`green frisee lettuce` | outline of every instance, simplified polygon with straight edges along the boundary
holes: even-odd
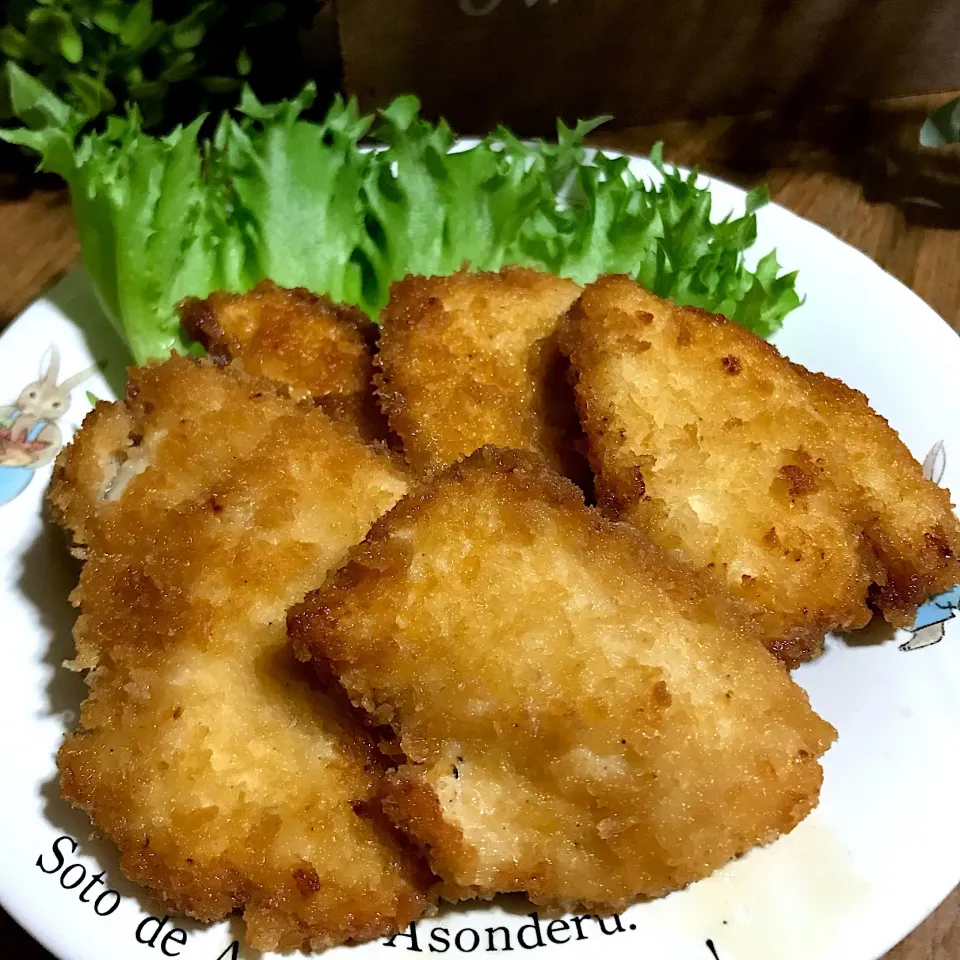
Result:
[[[637,180],[623,159],[586,150],[583,138],[606,118],[558,128],[558,142],[523,142],[502,128],[465,150],[447,124],[424,121],[415,97],[401,97],[375,116],[361,116],[353,102],[336,101],[320,123],[301,118],[315,95],[310,86],[296,99],[266,106],[245,90],[236,114],[223,114],[211,138],[201,137],[203,118],[162,138],[144,133],[134,111],[124,121],[113,117],[104,132],[80,137],[65,108],[37,90],[37,114],[57,113],[58,124],[2,133],[3,138],[38,151],[43,168],[60,174],[70,186],[84,261],[107,313],[139,362],[197,348],[185,341],[174,306],[186,295],[205,296],[215,289],[246,290],[265,277],[287,286],[301,286],[359,306],[375,318],[387,299],[391,282],[408,274],[448,274],[466,263],[477,269],[496,269],[508,262],[537,267],[586,283],[608,272],[628,273],[659,295],[720,312],[763,336],[770,335],[799,303],[792,274],[782,275],[773,252],[748,271],[743,256],[756,238],[755,210],[767,201],[766,191],[751,191],[744,216],[712,223],[710,191],[697,185],[697,176],[664,166],[659,148],[650,156],[660,175],[656,184]],[[381,145],[368,150],[362,143],[369,137]]]

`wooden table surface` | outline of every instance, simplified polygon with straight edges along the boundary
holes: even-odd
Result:
[[[853,105],[829,110],[785,109],[774,114],[680,122],[603,133],[597,142],[628,151],[645,152],[658,140],[665,140],[665,156],[679,163],[699,165],[703,170],[745,186],[766,181],[775,201],[824,226],[865,253],[909,286],[960,332],[960,150],[930,151],[917,146],[918,129],[927,110],[948,98],[944,95]],[[54,184],[14,174],[0,174],[0,329],[28,303],[77,263],[79,255],[67,196]],[[886,956],[885,960],[958,960],[960,956],[960,887],[931,917]],[[29,960],[51,959],[0,910],[0,956]]]

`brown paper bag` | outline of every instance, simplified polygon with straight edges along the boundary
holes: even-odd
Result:
[[[399,93],[412,92],[421,96],[427,116],[445,116],[463,132],[482,131],[501,121],[522,132],[550,132],[558,115],[570,120],[608,112],[622,125],[724,113],[750,112],[794,101],[837,102],[852,98],[879,98],[960,87],[960,3],[931,0],[667,0],[651,4],[634,0],[338,0],[338,14],[346,87],[367,109],[383,105]]]

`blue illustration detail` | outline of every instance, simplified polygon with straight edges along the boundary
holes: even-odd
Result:
[[[911,639],[900,645],[900,649],[907,651],[921,649],[939,642],[944,636],[946,623],[955,616],[960,603],[960,584],[950,590],[930,599],[918,609],[916,619],[912,627],[907,629]]]
[[[900,650],[910,651],[924,648],[940,642],[945,635],[945,624],[955,616],[960,604],[960,584],[945,592],[928,600],[918,609],[914,625],[905,631],[910,635],[909,639],[900,645]],[[942,439],[932,447],[923,463],[924,476],[936,483],[940,483],[946,468],[946,455]]]
[[[12,405],[0,406],[0,505],[10,502],[26,489],[38,469],[50,463],[56,456],[62,444],[62,436],[57,421],[69,410],[71,390],[96,372],[96,367],[91,367],[57,384],[59,365],[59,351],[52,345],[41,363],[40,379],[26,385]]]
[[[29,456],[28,451],[32,449],[42,452],[48,445],[38,439],[45,428],[49,425],[47,421],[38,420],[24,430],[17,432],[15,424],[21,415],[21,411],[14,411],[4,424],[6,435],[4,439],[12,438],[11,451],[7,453],[3,460],[13,460],[12,450],[20,450],[24,459]],[[0,463],[0,504],[6,503],[12,500],[25,490],[34,475],[36,454],[33,460],[22,465],[6,462]]]

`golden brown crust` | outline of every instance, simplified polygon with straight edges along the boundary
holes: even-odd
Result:
[[[132,372],[125,403],[99,404],[59,460],[49,498],[87,557],[72,601],[81,608],[75,629],[76,669],[88,669],[89,696],[82,706],[80,728],[66,739],[58,755],[62,793],[118,845],[123,873],[153,891],[168,908],[205,921],[243,911],[249,944],[259,949],[312,949],[389,934],[423,913],[433,898],[423,868],[406,851],[376,805],[384,767],[374,739],[355,723],[349,708],[325,691],[295,659],[285,637],[284,614],[407,488],[405,477],[390,457],[367,446],[319,410],[282,397],[275,386],[234,369],[176,357]]]
[[[132,443],[133,423],[125,405],[99,400],[93,410],[84,418],[82,430],[90,438],[89,442],[70,444],[61,450],[54,464],[51,484],[47,495],[52,517],[58,524],[70,532],[76,546],[74,552],[82,557],[88,538],[87,525],[105,491],[105,486],[115,467],[114,459],[120,451],[125,451]]]
[[[441,861],[465,863],[476,861],[476,857],[465,843],[462,830],[444,819],[442,807],[436,793],[405,765],[388,774],[386,790],[382,799],[382,808],[393,824],[398,824],[420,849],[433,852],[433,856]],[[486,889],[459,886],[455,883],[445,883],[440,887],[442,898],[452,902],[480,898],[490,898],[501,890],[511,889],[510,879],[504,878],[503,882],[495,882]]]
[[[372,389],[373,357],[377,327],[356,307],[332,302],[328,297],[316,295],[302,288],[285,288],[264,280],[246,294],[215,292],[205,299],[188,297],[177,308],[185,331],[205,347],[211,359],[220,366],[235,360],[251,375],[264,377],[287,386],[293,399],[311,398],[330,415],[355,425],[364,440],[387,440],[386,422],[380,412]]]
[[[557,326],[580,290],[574,282],[527,268],[507,267],[496,273],[463,271],[448,277],[409,276],[393,285],[389,302],[383,313],[376,382],[380,402],[393,430],[401,439],[408,462],[419,471],[442,467],[489,443],[539,452],[554,468],[580,482],[589,482],[574,403],[566,377],[566,362],[557,345]]]
[[[811,711],[806,696],[763,647],[755,622],[739,602],[711,592],[700,577],[666,557],[627,525],[611,522],[584,505],[581,493],[530,453],[485,447],[422,484],[380,519],[339,569],[288,614],[288,630],[298,657],[337,677],[371,724],[391,724],[398,738],[403,761],[387,782],[386,811],[418,842],[452,898],[524,890],[538,904],[614,911],[641,897],[662,895],[711,872],[732,857],[790,830],[816,804],[822,775],[818,760],[836,733]]]
[[[600,504],[610,516],[623,519],[761,611],[770,649],[791,666],[820,653],[824,632],[862,627],[876,608],[897,627],[910,623],[919,603],[960,580],[960,529],[947,492],[923,477],[921,468],[886,421],[870,409],[865,397],[842,383],[789,362],[770,344],[737,325],[701,309],[681,308],[657,298],[626,277],[607,276],[587,288],[565,322],[561,344],[568,355]]]

